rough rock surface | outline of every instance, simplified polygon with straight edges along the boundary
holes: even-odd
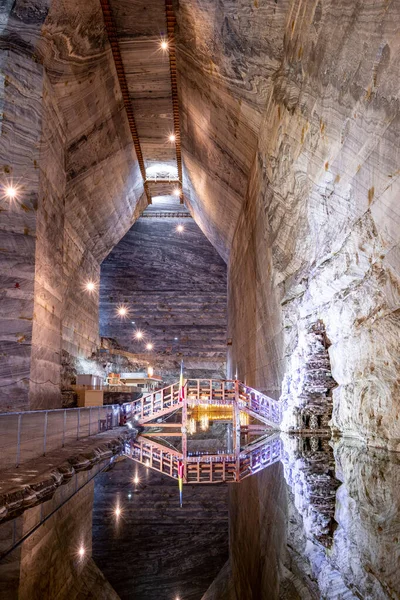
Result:
[[[114,337],[120,346],[132,353],[144,353],[147,341],[154,344],[154,352],[149,353],[150,360],[160,355],[203,358],[208,360],[226,358],[226,312],[227,294],[226,265],[188,213],[185,218],[171,217],[153,217],[151,213],[159,214],[155,200],[107,257],[101,267],[100,308],[100,336]],[[129,312],[126,318],[118,317],[117,310],[119,306],[126,306]],[[136,340],[134,334],[137,329],[144,333],[144,340]],[[185,228],[181,234],[175,231],[179,223]],[[181,210],[178,202],[176,208]]]
[[[280,397],[282,381],[301,332],[321,318],[332,345],[329,350],[333,376],[339,385],[333,394],[333,424],[344,433],[396,449],[400,435],[398,413],[399,381],[399,213],[397,200],[399,191],[399,39],[397,27],[400,17],[400,4],[385,2],[283,0],[262,2],[196,2],[182,0],[178,10],[178,61],[183,122],[183,157],[185,168],[185,187],[195,218],[222,254],[229,258],[228,311],[229,335],[233,341],[229,360],[231,376],[238,370],[239,378],[275,397]]]

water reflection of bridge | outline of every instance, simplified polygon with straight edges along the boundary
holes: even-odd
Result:
[[[178,383],[150,394],[132,403],[132,418],[141,429],[141,435],[126,448],[126,453],[131,459],[172,478],[178,478],[178,464],[184,463],[184,484],[238,482],[281,459],[281,441],[277,433],[281,419],[281,410],[280,403],[238,381],[229,381],[189,379],[181,390]],[[188,443],[196,437],[196,420],[200,423],[201,429],[207,430],[209,421],[224,421],[231,424],[231,444],[222,451],[188,452]],[[171,440],[176,441],[176,446],[172,445]]]

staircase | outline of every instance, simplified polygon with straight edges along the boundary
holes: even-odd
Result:
[[[279,430],[281,419],[281,403],[269,397],[237,380],[187,379],[185,383],[183,396],[188,406],[204,405],[215,406],[227,405],[232,406],[236,404],[240,411],[244,412],[253,417],[272,429]],[[137,424],[144,425],[163,417],[183,407],[182,395],[179,389],[179,382],[147,395],[131,403],[131,416]]]

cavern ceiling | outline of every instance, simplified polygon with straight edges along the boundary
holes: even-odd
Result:
[[[62,0],[51,3],[42,31],[39,48],[54,95],[54,111],[58,112],[62,129],[51,133],[64,138],[67,149],[66,162],[67,179],[66,214],[76,234],[76,240],[82,240],[98,260],[103,260],[153,198],[178,194],[180,178],[183,185],[181,198],[188,206],[203,231],[226,261],[247,185],[247,181],[256,150],[257,136],[270,85],[270,76],[277,68],[282,40],[283,12],[276,5],[250,12],[233,1],[222,8],[216,2],[196,3],[184,0],[173,6],[169,1],[89,0],[84,3]],[[268,33],[261,24],[268,18]],[[183,175],[180,167],[181,152]]]

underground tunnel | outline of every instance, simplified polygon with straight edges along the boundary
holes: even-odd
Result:
[[[0,0],[0,600],[386,600],[400,598],[400,429],[399,372],[400,258],[399,243],[400,147],[400,3],[395,0],[85,0]]]

